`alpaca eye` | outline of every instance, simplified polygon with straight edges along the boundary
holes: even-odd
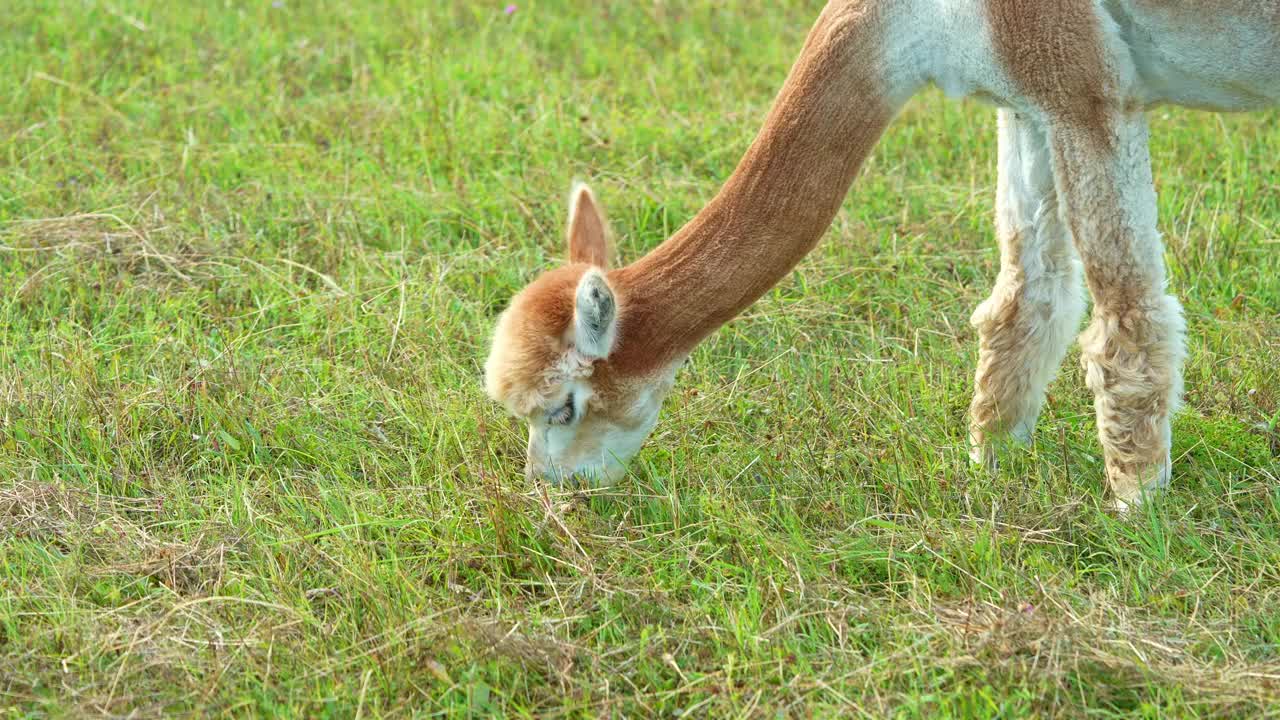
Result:
[[[569,425],[574,419],[576,410],[572,392],[568,397],[565,404],[553,412],[549,417],[550,423],[554,425]]]

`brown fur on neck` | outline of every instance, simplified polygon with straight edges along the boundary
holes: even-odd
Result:
[[[621,334],[609,363],[612,369],[630,375],[649,373],[689,353],[701,340],[745,309],[784,277],[812,249],[833,220],[854,177],[897,110],[888,106],[882,80],[878,2],[830,3],[811,32],[760,133],[729,180],[710,204],[678,233],[637,262],[609,273],[609,281],[622,299]]]

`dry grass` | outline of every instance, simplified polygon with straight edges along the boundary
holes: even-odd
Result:
[[[519,470],[525,430],[482,397],[479,366],[494,317],[514,291],[562,257],[562,201],[571,177],[590,178],[610,213],[624,260],[658,244],[698,209],[732,169],[772,98],[816,10],[804,2],[520,3],[517,13],[478,3],[53,3],[16,0],[0,18],[0,253],[0,717],[952,717],[1226,718],[1280,716],[1280,253],[1280,128],[1275,113],[1221,117],[1171,110],[1151,118],[1171,288],[1184,300],[1191,332],[1187,408],[1175,423],[1173,491],[1126,521],[1107,514],[1090,398],[1073,357],[1054,386],[1032,448],[1005,453],[997,475],[969,467],[963,433],[976,347],[967,316],[987,293],[998,265],[993,237],[994,121],[990,109],[921,96],[886,136],[821,247],[785,282],[696,352],[631,476],[612,491],[577,495],[526,483]]]

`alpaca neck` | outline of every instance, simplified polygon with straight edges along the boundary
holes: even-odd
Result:
[[[642,372],[662,367],[688,354],[699,342],[748,307],[783,278],[811,251],[831,223],[857,172],[900,107],[920,83],[911,77],[911,63],[885,51],[889,40],[884,3],[858,1],[829,4],[815,25],[756,139],[716,197],[682,229],[643,258],[609,275],[622,300],[621,335],[609,363],[626,372]]]

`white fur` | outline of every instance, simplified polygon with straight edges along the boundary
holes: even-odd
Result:
[[[608,357],[617,337],[618,316],[615,297],[602,271],[593,267],[585,273],[579,282],[575,295],[575,311],[572,344],[586,357],[596,359]]]
[[[625,412],[626,423],[610,422],[591,417],[590,399],[593,391],[586,379],[566,384],[561,399],[573,393],[577,410],[575,421],[568,425],[551,425],[544,419],[530,418],[527,473],[557,483],[585,483],[595,487],[604,487],[614,484],[625,475],[627,464],[639,450],[657,422],[663,401],[674,382],[678,363],[661,373],[654,383],[639,392]]]
[[[1271,27],[1245,15],[1248,0],[1238,0],[1238,6],[1219,1],[1212,10],[1198,11],[1195,0],[1173,0],[1163,3],[1128,0],[1093,0],[1111,58],[1122,72],[1122,86],[1140,107],[1174,104],[1219,111],[1253,110],[1280,105],[1280,43],[1276,43],[1280,7],[1271,10]],[[986,0],[902,0],[889,7],[891,30],[885,53],[891,72],[908,81],[890,83],[891,99],[895,102],[909,98],[923,82],[933,82],[951,97],[977,97],[1003,107],[1030,108],[1024,98],[997,61],[986,10]]]
[[[1002,106],[1013,106],[1020,94],[998,62],[983,0],[910,0],[902,4],[904,10],[893,19],[891,34],[915,38],[901,44],[913,51],[906,60],[919,69],[923,81],[934,83],[951,98],[977,97]]]
[[[1098,149],[1064,129],[1053,134],[1060,163],[1059,192],[1081,236],[1076,239],[1087,266],[1101,275],[1089,278],[1096,294],[1092,324],[1080,338],[1087,386],[1094,392],[1099,435],[1107,457],[1107,471],[1118,508],[1127,508],[1148,493],[1167,485],[1170,475],[1171,417],[1181,402],[1185,326],[1179,301],[1166,293],[1163,247],[1156,225],[1156,198],[1150,163],[1147,123],[1143,113],[1115,117],[1115,150],[1097,157]],[[1154,428],[1154,437],[1148,437],[1147,428]]]
[[[1140,82],[1135,86],[1144,106],[1169,103],[1222,111],[1253,110],[1280,104],[1280,44],[1276,44],[1276,27],[1280,26],[1280,8],[1273,2],[1257,1],[1256,6],[1272,5],[1272,27],[1242,17],[1242,7],[1233,7],[1231,2],[1216,2],[1214,8],[1188,15],[1187,10],[1196,6],[1189,0],[1161,3],[1113,0],[1101,3],[1102,11],[1110,16],[1115,32],[1133,60]],[[1190,26],[1186,21],[1189,16],[1195,20]]]
[[[931,81],[953,97],[976,97],[1001,107],[997,224],[1002,246],[1001,271],[991,295],[972,315],[982,340],[974,408],[975,459],[992,460],[990,440],[1004,433],[1023,440],[1031,436],[1044,396],[1083,316],[1082,267],[1088,268],[1096,305],[1092,323],[1080,338],[1087,383],[1094,392],[1100,434],[1117,506],[1124,508],[1169,480],[1170,417],[1181,395],[1185,328],[1178,300],[1167,294],[1143,109],[1165,102],[1219,110],[1238,110],[1280,104],[1280,4],[1242,0],[1219,0],[1203,12],[1195,0],[1090,0],[1102,33],[1105,79],[1098,106],[1080,113],[1071,100],[1039,87],[1035,100],[1013,81],[994,44],[987,0],[879,0],[855,8],[879,24],[881,57],[864,60],[881,68],[883,100],[897,108]],[[633,407],[604,419],[590,417],[588,373],[549,390],[582,393],[579,421],[563,428],[530,418],[530,471],[557,479],[574,474],[602,484],[615,480],[651,430],[675,372],[674,366],[638,395]],[[612,324],[574,322],[572,364],[576,368],[609,354],[619,329]],[[579,290],[579,303],[584,291],[604,282],[602,275],[587,273]],[[575,185],[570,202],[570,219],[589,190]]]
[[[996,218],[1002,253],[1001,270],[991,296],[976,309],[970,322],[984,334],[975,399],[975,418],[985,419],[974,434],[973,461],[992,466],[995,460],[990,436],[1007,433],[1020,442],[1029,441],[1048,386],[1053,379],[1079,327],[1084,310],[1082,271],[1070,234],[1061,216],[1046,133],[1037,121],[1008,110],[999,111],[999,171]],[[994,358],[987,346],[1014,347],[1014,351]]]

